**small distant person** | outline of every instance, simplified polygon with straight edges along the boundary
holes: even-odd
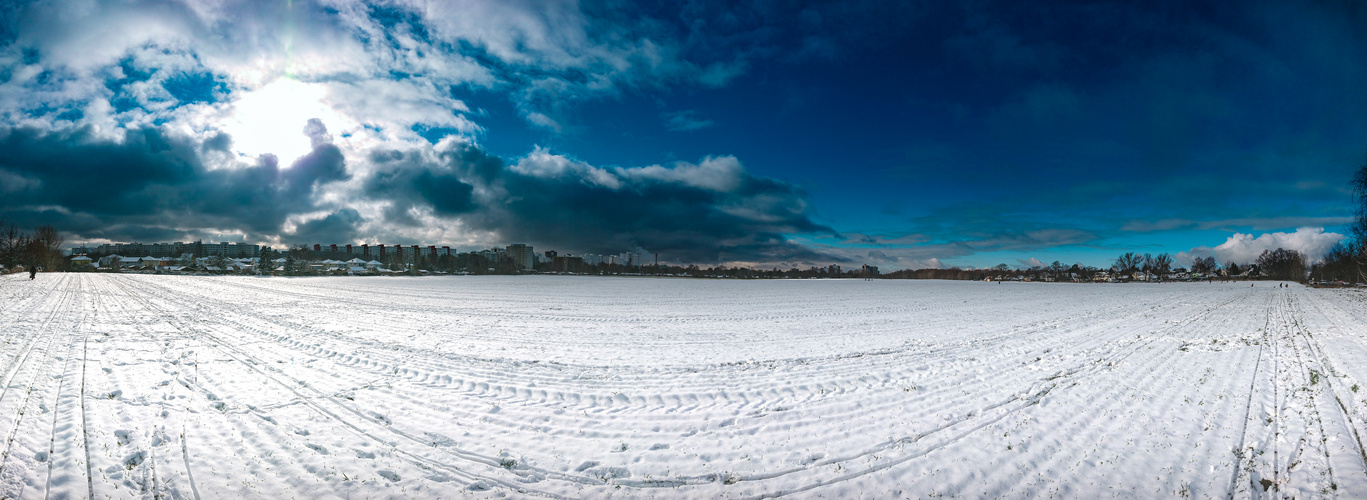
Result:
[[[32,280],[36,279],[37,270],[36,266],[30,266],[30,280]]]

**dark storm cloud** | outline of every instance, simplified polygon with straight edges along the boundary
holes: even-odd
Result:
[[[598,252],[608,252],[623,248],[639,248],[668,255],[672,259],[692,262],[743,261],[781,262],[828,260],[812,251],[786,242],[783,233],[834,232],[811,221],[805,210],[794,209],[791,204],[805,198],[793,186],[773,180],[747,176],[735,190],[718,192],[678,183],[649,180],[639,181],[615,190],[566,179],[549,179],[509,173],[504,179],[510,191],[519,194],[506,205],[506,216],[486,221],[492,227],[500,227],[514,239],[535,239]],[[742,215],[731,209],[752,203],[756,212]]]
[[[382,214],[388,223],[415,227],[422,223],[412,216],[412,208],[430,206],[438,216],[451,216],[473,211],[477,206],[473,198],[474,186],[461,180],[463,178],[485,178],[498,172],[503,164],[501,160],[481,154],[476,157],[463,159],[459,158],[439,164],[430,162],[419,152],[408,153],[391,150],[374,150],[367,155],[375,167],[374,173],[364,181],[363,189],[371,198],[390,202]]]
[[[357,234],[357,226],[363,220],[357,211],[349,208],[336,211],[323,218],[309,221],[299,225],[287,239],[299,244],[311,244],[323,241],[353,241]]]
[[[364,156],[372,162],[371,173],[358,184],[367,198],[390,206],[376,217],[376,222],[414,226],[432,221],[413,217],[427,210],[439,220],[459,221],[466,228],[490,232],[505,242],[520,241],[575,252],[615,253],[626,250],[658,252],[665,260],[691,262],[844,262],[843,256],[817,252],[786,239],[786,233],[835,234],[830,228],[813,222],[807,195],[792,184],[749,174],[734,157],[709,158],[699,163],[633,168],[599,168],[539,150],[512,165],[472,144],[451,141],[434,151],[375,150]],[[354,241],[367,221],[355,208],[328,208],[328,215],[317,219],[316,188],[351,179],[343,152],[329,141],[326,128],[314,121],[304,130],[314,141],[314,150],[284,169],[268,154],[253,164],[211,168],[205,164],[222,155],[222,144],[231,140],[220,134],[201,141],[156,128],[128,130],[117,140],[98,137],[90,128],[51,132],[23,128],[6,129],[0,137],[0,173],[23,183],[0,201],[0,214],[23,225],[51,223],[68,232],[72,241],[100,238],[122,241],[176,240],[206,230],[247,233],[249,239],[277,239],[282,242]],[[294,226],[286,222],[295,215],[309,219]]]
[[[473,186],[463,182],[457,177],[453,175],[442,175],[434,174],[430,171],[423,171],[413,179],[413,186],[423,199],[430,203],[439,215],[453,215],[471,211],[476,207],[472,200]]]
[[[312,193],[317,186],[350,178],[342,153],[333,144],[321,143],[287,169],[280,168],[273,156],[263,156],[256,164],[209,169],[198,151],[217,149],[213,143],[225,140],[221,134],[204,143],[156,128],[127,129],[118,141],[97,137],[89,127],[50,132],[27,128],[0,129],[0,172],[28,181],[23,188],[7,193],[0,205],[0,212],[19,218],[57,225],[77,238],[104,238],[134,241],[149,236],[164,236],[196,229],[242,230],[257,236],[277,234],[288,215],[315,210]]]
[[[371,157],[391,160],[364,184],[373,199],[389,200],[405,212],[414,205],[430,206],[439,216],[458,216],[470,228],[494,231],[505,241],[519,241],[572,252],[613,253],[628,250],[659,252],[667,260],[691,262],[753,261],[764,262],[810,262],[842,260],[787,241],[786,233],[834,233],[830,228],[812,222],[806,195],[791,184],[746,173],[733,158],[708,159],[701,164],[629,169],[602,169],[538,151],[512,166],[471,144],[457,144],[439,152],[436,163],[384,152]]]

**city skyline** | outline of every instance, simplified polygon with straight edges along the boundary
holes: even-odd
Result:
[[[1247,262],[1264,250],[1287,247],[1315,259],[1340,241],[1353,212],[1349,181],[1367,157],[1367,31],[1367,11],[1350,2],[1164,2],[1137,4],[993,3],[922,5],[905,2],[699,2],[686,5],[472,2],[445,4],[330,0],[292,2],[11,4],[0,25],[0,217],[25,228],[53,224],[72,242],[229,241],[285,247],[301,242],[444,241],[456,248],[497,247],[513,242],[585,253],[657,252],[675,262],[768,266],[875,265],[890,269],[1045,265],[1053,260],[1102,267],[1124,251]]]

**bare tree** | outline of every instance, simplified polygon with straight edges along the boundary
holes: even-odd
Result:
[[[1156,256],[1144,254],[1144,270],[1149,273],[1156,276],[1161,279],[1168,274],[1171,268],[1173,261],[1169,254],[1164,253]]]
[[[1190,270],[1195,273],[1208,274],[1212,273],[1219,267],[1214,257],[1209,256],[1195,259]]]
[[[1306,269],[1303,256],[1298,251],[1279,248],[1275,250],[1264,250],[1257,260],[1256,265],[1269,277],[1280,280],[1304,281]]]
[[[1129,275],[1140,269],[1143,264],[1143,257],[1133,252],[1127,252],[1116,259],[1113,269],[1118,275]]]
[[[1357,282],[1367,282],[1367,160],[1355,174],[1351,185],[1353,189],[1355,206],[1355,218],[1349,229],[1349,241],[1346,246],[1352,255],[1352,266],[1356,272]]]
[[[28,236],[12,224],[7,224],[0,220],[0,270],[9,269],[21,264],[27,264],[25,255],[28,250]]]
[[[1049,267],[1049,271],[1056,282],[1057,281],[1063,281],[1062,277],[1064,272],[1065,268],[1060,261],[1055,260],[1051,263]]]
[[[62,257],[60,248],[64,241],[59,231],[49,224],[35,228],[30,246],[33,254],[29,257],[33,262],[45,271],[57,271],[62,261]]]
[[[1350,282],[1356,280],[1359,276],[1359,266],[1355,257],[1357,251],[1351,242],[1341,241],[1327,253],[1322,262],[1314,266],[1314,273],[1319,281],[1343,281]]]

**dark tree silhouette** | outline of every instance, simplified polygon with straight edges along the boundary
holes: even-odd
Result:
[[[1300,281],[1305,281],[1305,261],[1302,255],[1296,251],[1279,248],[1275,250],[1264,250],[1256,262],[1257,267],[1268,277],[1279,280]]]

